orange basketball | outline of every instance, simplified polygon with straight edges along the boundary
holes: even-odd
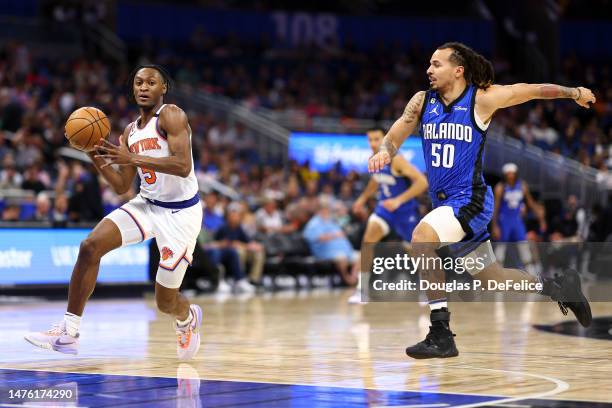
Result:
[[[106,138],[110,132],[110,123],[106,115],[100,110],[94,107],[83,107],[74,111],[68,119],[65,125],[65,135],[71,145],[75,148],[84,151],[90,151],[97,141],[102,138]]]

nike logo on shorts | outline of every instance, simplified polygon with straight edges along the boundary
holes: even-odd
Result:
[[[177,213],[183,209],[178,209],[180,210],[172,210],[171,213],[173,214]]]

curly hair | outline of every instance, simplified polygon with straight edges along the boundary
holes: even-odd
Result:
[[[481,89],[485,89],[492,85],[494,81],[494,71],[492,63],[469,47],[462,43],[456,42],[449,42],[438,47],[438,50],[447,49],[452,49],[453,51],[450,57],[450,61],[457,65],[464,66],[464,77],[467,82],[476,86]]]
[[[139,70],[145,68],[149,68],[154,69],[158,71],[167,89],[166,94],[170,91],[172,80],[169,74],[162,66],[155,64],[141,64],[134,68],[130,73],[128,79],[127,85],[129,92],[129,98],[131,102],[134,102],[134,93],[133,89],[135,76]]]

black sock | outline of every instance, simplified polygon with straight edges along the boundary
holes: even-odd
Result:
[[[432,326],[437,327],[441,327],[448,328],[449,326],[450,314],[447,308],[443,307],[444,308],[436,309],[431,311],[430,319],[432,323]]]

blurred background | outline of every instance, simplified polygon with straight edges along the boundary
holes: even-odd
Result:
[[[554,0],[501,2],[484,0],[423,2],[419,4],[397,0],[279,1],[92,1],[0,0],[0,292],[66,287],[82,239],[99,219],[137,194],[137,184],[126,194],[118,197],[96,173],[83,154],[68,147],[62,131],[66,117],[79,106],[95,106],[107,113],[113,126],[111,142],[139,113],[128,101],[127,77],[137,63],[152,62],[165,66],[175,81],[166,102],[176,103],[187,112],[193,132],[193,156],[205,208],[205,218],[193,266],[184,287],[192,291],[249,292],[287,286],[342,285],[335,264],[315,258],[302,232],[323,196],[335,221],[353,247],[358,249],[366,220],[376,201],[371,199],[367,210],[352,210],[352,205],[367,183],[366,164],[370,152],[364,132],[374,126],[390,127],[415,91],[427,89],[426,68],[434,48],[447,41],[462,41],[494,62],[497,83],[548,82],[592,88],[598,102],[588,111],[569,101],[539,101],[498,112],[488,134],[484,163],[488,184],[499,182],[503,164],[513,162],[546,212],[544,224],[526,210],[525,217],[530,241],[606,242],[612,232],[612,208],[608,197],[612,187],[612,91],[609,62],[612,55],[611,1]],[[103,259],[100,282],[114,288],[145,288],[155,270],[158,256],[154,243],[118,250]],[[401,150],[417,167],[424,169],[420,140],[416,135]],[[229,245],[227,236],[241,230],[241,241]],[[430,209],[427,197],[420,197],[421,215]],[[230,286],[247,276],[249,285]]]

